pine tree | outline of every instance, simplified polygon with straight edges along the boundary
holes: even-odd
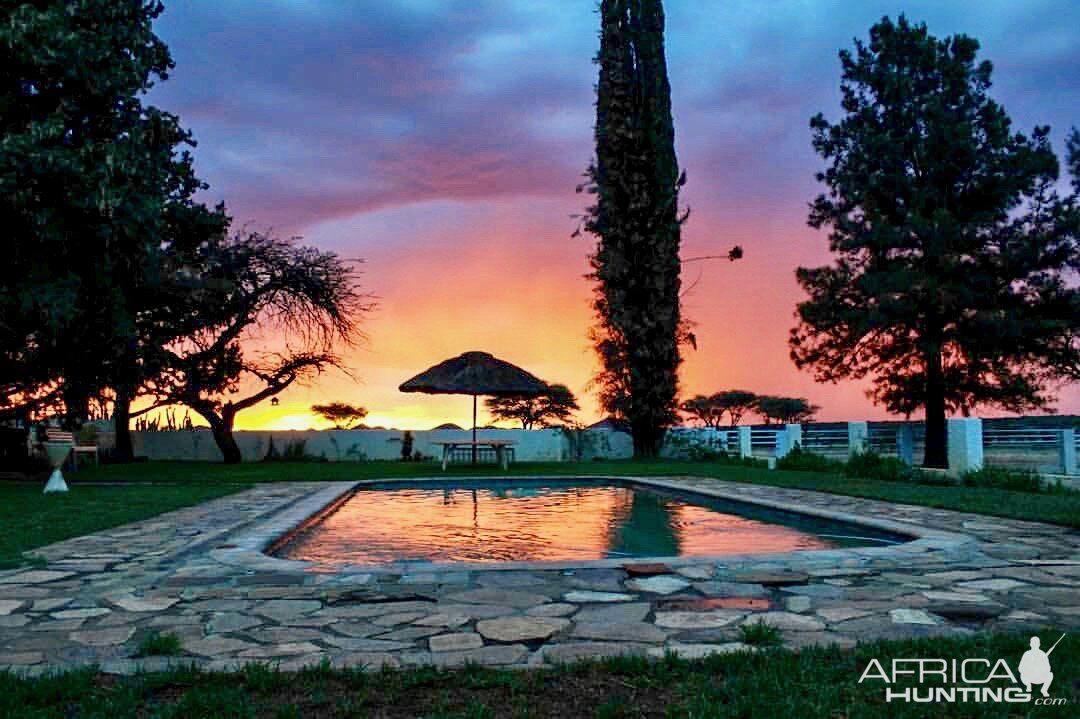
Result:
[[[981,404],[1017,411],[1045,407],[1053,400],[1048,391],[1055,379],[1080,377],[1080,294],[1068,278],[1079,269],[1076,181],[1072,197],[1060,198],[1054,189],[1059,170],[1046,127],[1037,127],[1030,136],[1013,132],[1006,112],[989,95],[992,65],[976,61],[978,42],[964,34],[939,40],[901,16],[896,23],[886,18],[871,28],[869,44],[856,40],[855,52],[841,51],[843,120],[832,125],[819,114],[811,120],[814,148],[830,165],[816,177],[828,187],[812,204],[809,221],[812,228],[828,228],[834,265],[797,269],[797,279],[810,298],[798,306],[799,325],[790,334],[791,357],[800,368],[812,368],[819,382],[868,377],[872,380],[871,398],[892,412],[908,415],[926,409],[926,466],[947,466],[946,412],[968,413]],[[1074,174],[1080,169],[1075,131],[1070,142],[1070,161]]]

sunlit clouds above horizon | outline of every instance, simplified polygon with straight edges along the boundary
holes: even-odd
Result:
[[[156,29],[170,47],[178,67],[151,95],[151,102],[177,114],[199,141],[195,153],[198,174],[211,185],[206,200],[225,201],[234,219],[364,261],[363,285],[380,304],[364,323],[369,342],[346,358],[360,381],[329,374],[239,415],[237,426],[285,429],[324,426],[307,412],[311,403],[338,400],[368,407],[368,424],[420,429],[448,421],[469,424],[470,398],[399,394],[399,383],[447,357],[475,349],[491,352],[578,393],[586,422],[600,418],[588,382],[595,366],[587,335],[591,320],[587,257],[594,240],[570,237],[589,198],[574,191],[591,156],[598,17],[594,0],[535,2],[516,0],[352,2],[325,0],[169,0]],[[690,178],[680,200],[693,211],[684,231],[684,256],[722,253],[735,243],[745,247],[745,260],[687,264],[685,310],[697,324],[698,350],[687,350],[681,377],[684,395],[734,388],[807,397],[822,407],[821,419],[882,418],[856,383],[817,385],[789,361],[786,340],[799,294],[794,267],[826,262],[826,237],[806,226],[807,204],[819,190],[812,176],[822,165],[811,149],[808,119],[817,112],[839,117],[839,51],[883,16],[904,13],[939,37],[960,32],[975,36],[995,68],[993,95],[1008,109],[1018,131],[1049,123],[1059,155],[1068,126],[1080,124],[1080,4],[1073,2],[691,2],[667,1],[667,48],[679,159]],[[1059,411],[1080,413],[1080,391],[1074,387],[1062,392]]]

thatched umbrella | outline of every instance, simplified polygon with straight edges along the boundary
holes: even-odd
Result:
[[[473,396],[473,462],[476,463],[477,411],[477,396],[539,396],[550,390],[547,384],[527,371],[484,352],[472,351],[442,362],[428,369],[400,385],[399,390],[403,392],[421,392],[431,394],[466,394]]]

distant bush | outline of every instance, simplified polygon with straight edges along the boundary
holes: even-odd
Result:
[[[279,452],[276,448],[274,444],[273,436],[271,436],[267,453],[262,460],[265,462],[273,462],[277,461],[288,462],[322,462],[327,461],[326,458],[309,454],[306,450],[306,440],[297,440],[287,443],[284,449]]]
[[[413,461],[413,449],[414,439],[411,431],[406,430],[403,435],[400,455],[402,461]]]
[[[838,473],[844,471],[844,463],[801,448],[796,447],[777,461],[777,468],[783,470],[831,473]]]
[[[846,476],[853,478],[871,479],[885,481],[908,481],[913,479],[913,469],[896,457],[887,457],[874,452],[854,453],[844,465],[843,471]]]

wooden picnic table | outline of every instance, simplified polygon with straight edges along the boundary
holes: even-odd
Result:
[[[465,447],[471,448],[490,447],[495,451],[497,461],[504,470],[508,469],[508,463],[509,453],[505,450],[515,444],[514,440],[494,439],[479,439],[474,441],[469,439],[461,440],[437,441],[432,444],[443,446],[442,471],[446,470],[449,459],[454,449]]]

